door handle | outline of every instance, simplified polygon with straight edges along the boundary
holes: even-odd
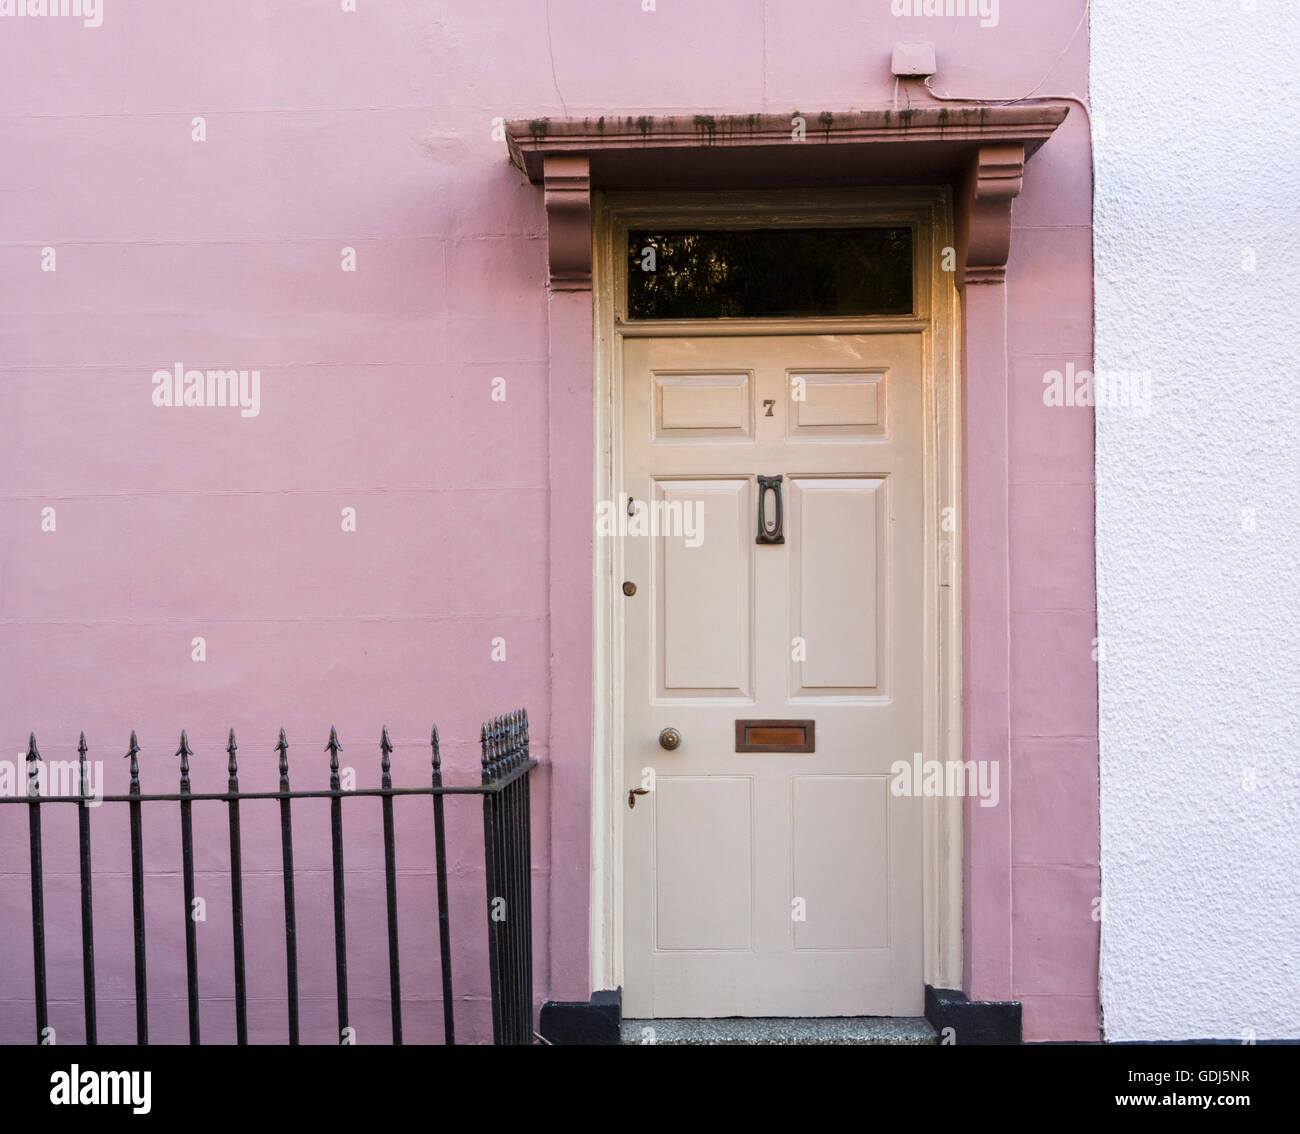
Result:
[[[662,730],[659,735],[658,740],[659,745],[666,750],[671,751],[677,749],[681,742],[681,734],[677,729],[669,727]]]
[[[758,532],[756,538],[756,544],[784,544],[783,526],[782,475],[773,476],[758,475]],[[772,522],[767,521],[765,505],[766,497],[769,492],[774,493],[774,512]]]

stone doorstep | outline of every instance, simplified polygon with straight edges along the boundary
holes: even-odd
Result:
[[[824,1017],[820,1018],[742,1018],[621,1020],[621,1041],[623,1045],[644,1045],[648,1041],[661,1045],[937,1045],[937,1033],[924,1018]],[[653,1027],[653,1040],[642,1030]]]

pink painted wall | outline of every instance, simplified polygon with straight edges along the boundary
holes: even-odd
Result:
[[[939,47],[938,90],[969,97],[1021,96],[1051,72],[1043,93],[1086,89],[1082,0],[1005,1],[996,28],[969,18],[893,17],[890,0],[662,0],[647,13],[638,0],[359,1],[354,14],[332,0],[238,0],[218,5],[106,0],[101,28],[60,17],[0,20],[0,382],[6,475],[0,493],[0,721],[12,760],[33,728],[46,758],[70,758],[80,728],[120,791],[129,729],[139,729],[145,790],[174,787],[178,730],[190,729],[197,789],[221,789],[226,728],[237,729],[244,785],[273,788],[275,730],[288,729],[294,786],[325,786],[328,724],[336,724],[361,783],[377,783],[379,727],[390,726],[398,783],[425,782],[429,723],[439,722],[450,778],[475,776],[478,721],[521,702],[530,708],[542,770],[533,789],[537,998],[586,997],[590,675],[568,662],[589,640],[589,552],[552,497],[590,479],[589,373],[549,372],[542,193],[508,165],[492,119],[549,115],[735,113],[894,105],[888,58],[894,40],[928,38]],[[1095,1038],[1097,852],[1091,414],[1041,406],[1041,373],[1091,355],[1089,163],[1086,124],[1077,112],[1029,165],[1010,261],[1008,436],[1010,798],[973,837],[969,992],[1023,1000],[1028,1038]],[[355,1019],[361,1042],[387,1039],[386,964],[378,810],[349,810],[349,918]],[[155,1037],[185,1038],[177,820],[165,812],[147,828]],[[408,1039],[439,1036],[426,815],[399,804]],[[28,1040],[32,1026],[23,808],[0,808],[0,1041]],[[282,1039],[277,830],[271,818],[249,822],[244,859],[268,870],[248,883],[253,1038]],[[299,826],[305,1037],[334,1038],[325,814],[305,808]],[[80,1035],[74,827],[70,814],[47,831],[52,1017],[63,1043]],[[211,812],[199,870],[210,919],[199,931],[206,1037],[232,1038],[224,816]],[[132,1039],[129,880],[117,873],[96,890],[102,1040]],[[151,375],[175,366],[261,371],[261,412],[153,406]],[[480,931],[482,883],[475,804],[456,803],[454,924],[463,947]],[[463,948],[457,979],[467,1038],[484,1038],[485,966]],[[107,807],[94,816],[97,865],[124,869],[126,822]],[[556,326],[582,319],[557,295]],[[356,249],[357,272],[339,270],[344,247]],[[191,661],[193,637],[206,638],[207,661]],[[192,141],[192,117],[206,118],[206,142]],[[341,530],[342,508],[356,508],[356,532]],[[493,637],[505,638],[507,660],[491,661]],[[56,508],[57,530],[41,531],[44,508]],[[507,400],[491,400],[493,378],[506,379]],[[57,271],[42,271],[43,248],[55,249]]]

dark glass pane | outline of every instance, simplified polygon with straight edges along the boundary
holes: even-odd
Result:
[[[906,315],[913,311],[912,231],[909,227],[886,228],[821,228],[629,232],[628,310],[630,318],[711,318]]]

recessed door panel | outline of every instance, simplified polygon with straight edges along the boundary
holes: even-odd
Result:
[[[881,776],[800,776],[792,779],[792,858],[795,895],[804,902],[793,925],[796,950],[886,949],[889,941],[888,874],[888,780]]]
[[[752,869],[753,815],[749,777],[685,777],[661,776],[654,791],[655,943],[656,950],[749,950],[752,945]]]
[[[887,541],[887,481],[883,478],[819,478],[791,477],[791,526],[795,557],[791,606],[795,617],[794,636],[800,643],[792,652],[792,687],[798,696],[873,694],[879,691],[882,621],[880,588]]]
[[[885,434],[886,375],[882,372],[819,373],[797,371],[790,374],[792,406],[790,436],[797,440],[834,440],[875,438]]]
[[[752,375],[746,374],[658,374],[654,376],[655,398],[655,438],[674,442],[748,438],[751,434],[752,414]]]
[[[748,696],[752,625],[750,602],[750,561],[753,545],[748,536],[750,487],[746,480],[655,481],[655,525],[663,534],[648,535],[658,553],[659,577],[655,593],[660,646],[658,695],[662,698],[705,695]]]

